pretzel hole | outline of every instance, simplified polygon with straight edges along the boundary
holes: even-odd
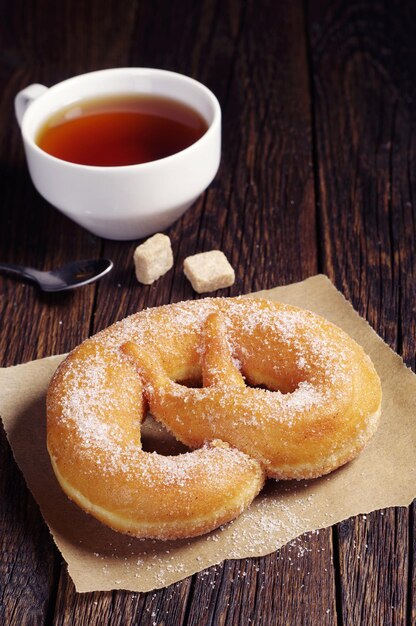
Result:
[[[188,377],[183,379],[175,380],[174,378],[174,382],[179,385],[189,388],[202,388],[203,386],[202,376],[197,376],[199,377]]]
[[[297,390],[302,380],[287,380],[255,379],[249,376],[243,374],[244,380],[246,387],[257,389],[261,389],[275,392],[277,391],[283,394],[290,394]],[[204,386],[201,375],[197,377],[189,377],[182,379],[172,379],[177,384],[189,388],[202,389]]]
[[[246,386],[251,388],[268,390],[274,392],[279,392],[283,394],[290,394],[296,391],[303,379],[297,378],[281,377],[281,376],[274,378],[259,375],[255,376],[251,375],[247,375],[243,372],[245,380]]]
[[[173,437],[166,428],[155,420],[149,412],[141,425],[141,441],[143,451],[151,453],[153,452],[165,456],[176,456],[188,452],[189,449]]]
[[[285,377],[281,375],[272,377],[262,372],[252,373],[254,372],[246,372],[243,367],[241,371],[246,387],[256,389],[261,389],[275,392],[277,391],[283,394],[288,394],[292,393],[298,389],[299,385],[304,379],[299,377]],[[171,380],[177,384],[187,388],[201,389],[204,388],[202,373],[193,371],[192,373],[187,372],[187,375],[178,377],[171,377]]]

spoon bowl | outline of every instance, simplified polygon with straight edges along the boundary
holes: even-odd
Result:
[[[112,261],[108,259],[103,258],[101,259],[94,259],[74,261],[67,264],[59,268],[48,271],[41,271],[34,268],[5,263],[0,263],[0,270],[30,281],[38,285],[41,290],[47,292],[57,292],[70,290],[96,281],[108,273],[112,269],[113,265]]]

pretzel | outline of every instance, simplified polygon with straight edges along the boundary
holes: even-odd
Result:
[[[374,433],[380,416],[381,385],[374,367],[359,345],[337,327],[317,315],[290,306],[251,298],[207,299],[145,310],[117,323],[84,342],[67,357],[51,381],[47,396],[48,448],[56,476],[67,495],[88,512],[116,530],[141,537],[169,539],[199,535],[235,518],[248,506],[263,486],[264,476],[283,479],[316,477],[331,471],[355,457]],[[140,425],[149,407],[152,415],[193,451],[177,456],[167,457],[141,450]]]

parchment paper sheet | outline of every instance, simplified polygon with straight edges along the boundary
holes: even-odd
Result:
[[[39,506],[57,545],[68,565],[69,572],[78,592],[118,589],[145,591],[166,586],[226,559],[266,555],[305,532],[326,527],[354,515],[390,506],[409,505],[416,494],[416,377],[353,309],[326,277],[319,275],[296,284],[276,288],[257,295],[307,308],[324,316],[341,327],[360,343],[371,357],[382,380],[383,400],[381,424],[375,436],[359,458],[328,476],[316,480],[295,482],[269,482],[247,512],[234,522],[208,535],[196,539],[171,542],[141,541],[113,532],[84,513],[69,501],[59,487],[51,468],[45,444],[45,394],[50,377],[63,357],[55,356],[0,371],[0,413],[15,458]],[[162,445],[171,443],[161,429],[147,425],[151,437],[162,438]]]

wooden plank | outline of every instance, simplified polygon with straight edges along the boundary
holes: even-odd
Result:
[[[186,602],[191,579],[184,583],[178,583],[169,587],[169,594],[157,592],[142,593],[122,592],[100,592],[81,594],[77,594],[73,584],[66,572],[63,572],[60,581],[53,623],[57,626],[89,626],[95,624],[111,624],[111,626],[124,626],[128,624],[145,624],[170,625],[183,623],[186,606]]]
[[[22,477],[16,467],[2,427],[0,437],[0,548],[1,552],[0,567],[0,623],[5,625],[24,624],[40,624],[49,610],[49,597],[53,598],[56,576],[56,555],[52,540],[40,514],[36,504],[26,488]]]
[[[117,64],[127,57],[117,27],[128,32],[131,21],[131,11],[122,10],[118,3],[107,2],[106,12],[100,14],[100,2],[93,5],[67,2],[53,3],[40,1],[33,3],[3,3],[0,30],[2,53],[0,60],[0,100],[2,115],[0,152],[1,156],[0,179],[2,194],[0,201],[2,220],[0,239],[1,260],[49,269],[73,259],[100,256],[102,242],[71,222],[46,203],[33,189],[24,161],[23,150],[13,110],[13,99],[18,90],[33,82],[41,82],[48,85],[74,74],[94,68],[98,65]],[[52,614],[58,571],[59,558],[40,514],[12,458],[4,433],[1,428],[0,485],[0,533],[3,558],[0,563],[0,622],[6,624],[41,624]],[[95,285],[76,292],[59,295],[42,295],[31,286],[0,276],[0,315],[2,322],[0,341],[3,367],[71,349],[88,335],[95,296]]]
[[[344,624],[366,623],[377,624],[406,624],[408,591],[407,576],[408,517],[406,509],[388,509],[361,516],[341,523],[338,527],[342,596],[342,616]]]
[[[337,623],[336,609],[333,577],[332,552],[327,530],[304,535],[294,540],[276,553],[260,558],[245,559],[238,561],[227,561],[223,564],[202,572],[196,575],[187,624],[194,626],[219,625],[262,624],[266,626],[312,625],[316,624],[329,625]]]
[[[123,243],[105,242],[105,253],[116,261],[114,297],[108,297],[108,291],[99,289],[93,330],[99,330],[115,320],[144,307],[196,297],[182,273],[183,259],[189,254],[218,247],[227,253],[237,272],[236,285],[218,295],[234,295],[301,279],[316,272],[315,213],[310,120],[302,3],[262,3],[262,11],[254,1],[246,4],[203,2],[178,10],[159,2],[154,9],[140,6],[130,63],[153,61],[155,65],[191,74],[211,87],[219,98],[223,111],[223,156],[220,170],[212,186],[188,213],[169,229],[175,257],[175,268],[150,288],[137,284],[132,265],[133,250],[139,242]],[[168,603],[173,590],[183,585],[189,593],[184,621],[170,621],[165,623],[212,624],[263,623],[277,625],[298,624],[300,614],[304,624],[336,624],[335,583],[332,561],[331,531],[327,530],[311,538],[301,538],[311,548],[300,555],[291,545],[266,558],[226,563],[198,574],[189,589],[189,579],[172,587],[154,592],[155,602],[161,607]],[[152,625],[151,615],[141,612],[139,624]],[[130,605],[129,596],[115,591],[114,597],[121,597]],[[179,41],[174,58],[171,51]]]
[[[54,591],[56,568],[56,552],[44,522],[12,458],[3,429],[0,436],[2,452],[0,456],[0,499],[1,503],[0,524],[1,545],[3,558],[0,565],[0,623],[39,624],[48,612],[49,597]],[[5,142],[1,142],[1,188],[5,191],[0,200],[3,227],[0,231],[1,260],[17,263],[42,265],[45,269],[60,265],[76,256],[82,258],[99,255],[99,242],[92,241],[89,237],[60,216],[35,194],[23,163],[23,158],[12,110],[2,124],[10,131]],[[87,335],[94,295],[94,287],[66,296],[42,296],[34,287],[0,276],[0,315],[2,322],[0,348],[2,365],[7,366],[64,351]],[[33,79],[31,72],[24,73],[19,70],[19,74],[13,71],[4,78],[1,87],[2,110],[7,110],[15,92]]]
[[[416,119],[411,101],[415,96],[414,73],[416,50],[414,35],[416,7],[395,2],[336,2],[331,4],[309,1],[308,29],[312,54],[311,70],[314,102],[314,124],[319,173],[318,198],[320,202],[319,220],[324,270],[388,343],[403,354],[409,365],[415,367],[415,315],[416,297],[414,285],[415,267],[415,208],[413,197],[416,171],[414,129]],[[408,510],[396,509],[370,515],[365,523],[359,518],[344,522],[338,528],[340,580],[340,615],[342,623],[405,624],[414,612],[414,596],[406,598],[412,586],[409,556],[414,552],[414,535],[408,524]]]

